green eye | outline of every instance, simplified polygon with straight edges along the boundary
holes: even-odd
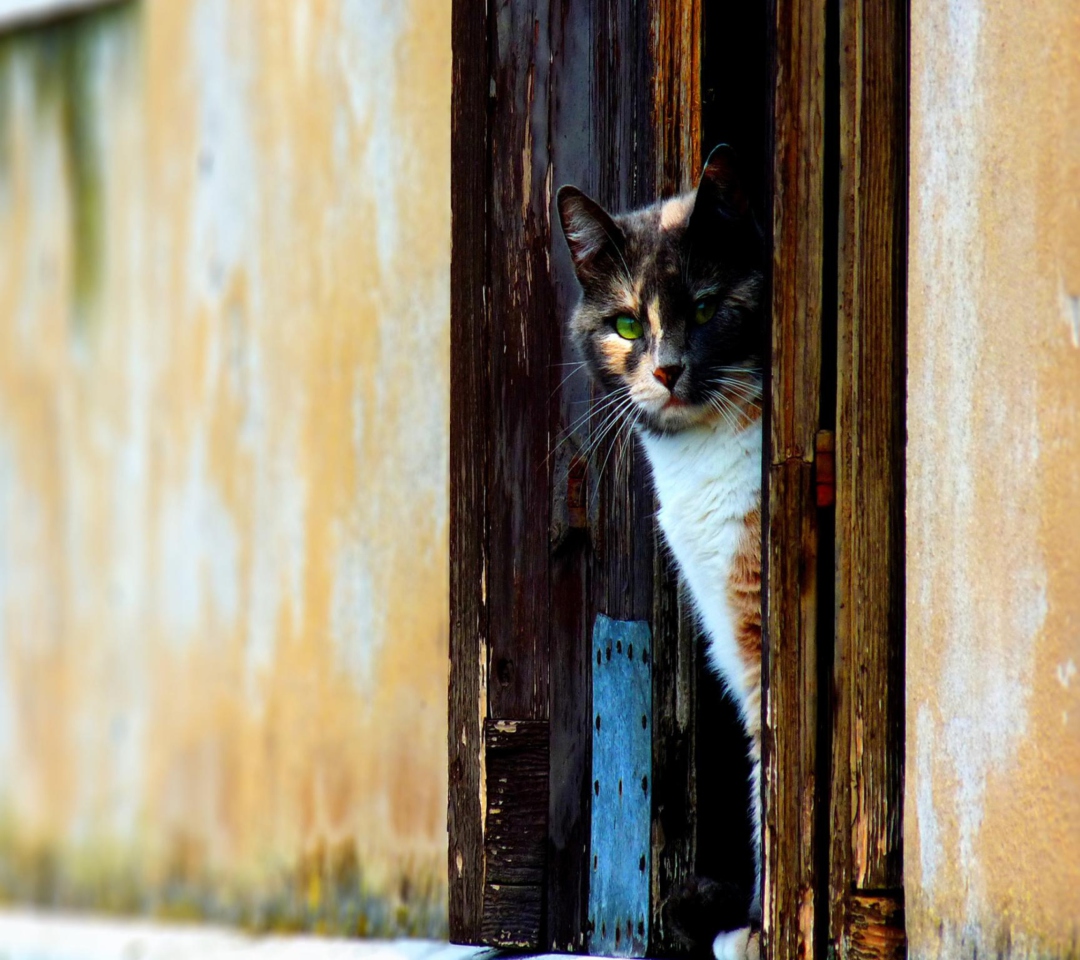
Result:
[[[615,325],[615,329],[618,334],[625,339],[632,340],[640,338],[643,334],[643,328],[640,322],[636,319],[632,317],[623,315],[616,318]]]
[[[695,322],[699,325],[703,325],[714,317],[716,310],[715,302],[711,300],[702,300],[697,303],[695,309]]]

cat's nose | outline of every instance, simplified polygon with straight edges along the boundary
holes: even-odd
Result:
[[[673,392],[677,382],[684,370],[684,365],[674,365],[660,366],[654,369],[654,378],[666,387]]]

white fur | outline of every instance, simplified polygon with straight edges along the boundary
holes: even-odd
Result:
[[[737,930],[718,934],[713,943],[713,953],[716,960],[759,960],[759,935],[751,933],[750,928],[742,928]]]
[[[726,591],[734,560],[745,531],[745,519],[752,510],[760,506],[762,471],[762,427],[760,420],[737,432],[725,418],[713,425],[692,427],[669,435],[642,434],[660,504],[657,520],[688,584],[708,639],[708,657],[735,700],[748,733],[760,729],[759,675],[748,679],[740,656]],[[756,747],[752,750],[751,797],[755,883],[750,914],[760,915],[761,845],[760,758]],[[717,952],[717,958],[745,955]]]
[[[738,649],[727,597],[727,586],[736,552],[744,535],[746,515],[760,505],[762,470],[762,431],[760,419],[737,433],[723,420],[714,425],[693,427],[668,435],[642,434],[660,504],[657,520],[689,586],[709,640],[708,651],[711,663],[726,683],[750,730],[758,725],[749,712],[758,705],[748,703],[749,688]]]

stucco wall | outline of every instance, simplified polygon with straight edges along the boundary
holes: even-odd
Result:
[[[1074,956],[1080,936],[1080,93],[1080,7],[1072,0],[1038,0],[1025,4],[971,0],[914,0],[912,9],[907,648],[908,730],[905,841],[908,920],[912,957]]]
[[[221,918],[262,926],[441,932],[445,888],[445,753],[449,191],[449,3],[436,0],[137,0],[0,39],[0,894],[11,897]]]

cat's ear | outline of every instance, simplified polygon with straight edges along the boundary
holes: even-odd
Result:
[[[750,214],[750,205],[739,176],[737,156],[733,148],[726,144],[722,144],[713,149],[706,162],[697,190],[694,209],[691,218],[691,227],[714,222],[717,217],[729,220],[741,220]]]
[[[622,246],[625,240],[621,231],[604,209],[575,186],[563,186],[557,193],[557,204],[563,230],[578,278],[583,283],[611,269],[612,261],[618,262],[622,254]]]

